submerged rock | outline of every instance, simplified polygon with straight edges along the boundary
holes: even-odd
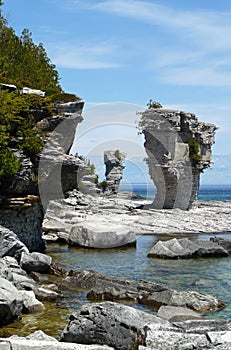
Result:
[[[208,294],[205,294],[194,291],[178,291],[159,284],[142,281],[138,284],[139,296],[139,302],[142,304],[151,306],[157,309],[163,305],[186,307],[200,313],[204,313],[218,310],[224,308],[224,303],[219,299]]]
[[[139,294],[136,288],[133,287],[128,284],[124,283],[124,284],[119,281],[111,281],[105,280],[100,283],[96,283],[96,285],[88,292],[87,296],[89,300],[100,301],[118,301],[137,302],[138,300]]]
[[[85,222],[87,223],[76,224],[72,229],[69,236],[69,240],[70,244],[84,247],[93,248],[113,248],[117,247],[135,245],[136,241],[136,234],[132,231],[126,227],[122,225],[110,225],[102,224],[95,222]]]
[[[211,257],[222,257],[230,255],[222,246],[215,243],[211,241],[206,241],[202,240],[192,241],[186,238],[177,239],[175,238],[167,241],[158,241],[151,250],[148,254],[148,257],[157,258],[174,258],[172,259],[181,258],[190,258]]]
[[[231,253],[231,239],[224,238],[218,237],[211,237],[210,240],[211,241],[219,245],[225,249],[230,255]]]

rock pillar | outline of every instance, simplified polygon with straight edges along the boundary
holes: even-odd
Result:
[[[125,168],[124,162],[125,160],[126,154],[117,150],[108,150],[104,152],[104,161],[106,168],[105,177],[106,175],[107,186],[107,190],[108,190],[112,193],[113,193],[117,194],[119,189],[120,182],[122,178],[123,173],[123,169]]]
[[[157,194],[151,207],[161,209],[162,208],[166,209],[179,208],[185,210],[189,209],[196,205],[200,181],[200,173],[211,165],[211,148],[214,142],[214,137],[217,127],[209,123],[199,122],[195,114],[175,110],[155,109],[151,108],[143,112],[140,123],[140,128],[145,137],[145,141],[144,145],[148,156],[147,160],[150,175],[157,189]]]

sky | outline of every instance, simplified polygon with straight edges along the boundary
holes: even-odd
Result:
[[[29,28],[35,43],[43,43],[48,54],[58,71],[61,78],[61,86],[65,91],[76,94],[85,100],[84,120],[78,128],[76,142],[72,150],[95,160],[104,149],[123,145],[132,163],[137,158],[143,159],[145,155],[142,136],[137,135],[136,122],[140,117],[135,113],[144,110],[150,98],[159,102],[166,108],[178,109],[195,113],[201,121],[211,122],[219,126],[216,136],[216,142],[213,148],[215,162],[214,167],[222,165],[219,174],[210,172],[205,182],[223,181],[231,184],[230,161],[231,131],[230,119],[231,103],[230,93],[231,89],[231,0],[225,0],[152,0],[143,1],[133,0],[46,0],[35,1],[26,0],[5,0],[3,7],[3,15],[19,36],[24,28]],[[143,169],[138,169],[146,174],[145,164]],[[222,164],[218,162],[219,154],[222,159]]]

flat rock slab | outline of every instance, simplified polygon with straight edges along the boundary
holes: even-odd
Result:
[[[113,350],[113,348],[107,346],[99,345],[89,345],[69,343],[63,343],[59,342],[54,338],[45,334],[45,333],[41,331],[37,331],[26,337],[12,336],[8,338],[4,338],[0,339],[0,349],[3,350],[49,350],[106,350]]]
[[[157,315],[162,318],[171,322],[180,322],[188,320],[197,319],[202,319],[202,318],[201,314],[190,309],[185,307],[167,306],[161,306],[158,311]]]
[[[69,243],[72,245],[76,245],[89,248],[115,248],[117,247],[135,245],[136,243],[136,234],[125,226],[121,225],[110,225],[102,224],[95,222],[87,222],[74,226],[71,231],[69,237]]]
[[[188,350],[195,349],[202,350],[206,349],[227,350],[231,349],[231,325],[230,321],[202,320],[192,320],[194,321],[189,321],[164,324],[165,325],[153,324],[149,324],[145,329],[145,339],[146,347],[139,348],[142,350],[149,349],[162,350]]]
[[[214,242],[210,241],[199,240],[195,241],[190,240],[187,238],[183,238],[179,239],[175,238],[170,240],[164,241],[158,241],[151,250],[148,254],[148,257],[157,258],[175,259],[182,258],[189,258],[212,257],[223,257],[229,255],[228,251],[226,250],[220,245]]]

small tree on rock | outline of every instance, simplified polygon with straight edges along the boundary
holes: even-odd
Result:
[[[155,101],[154,102],[151,98],[147,104],[148,109],[155,108],[162,108],[163,107],[159,102]]]

